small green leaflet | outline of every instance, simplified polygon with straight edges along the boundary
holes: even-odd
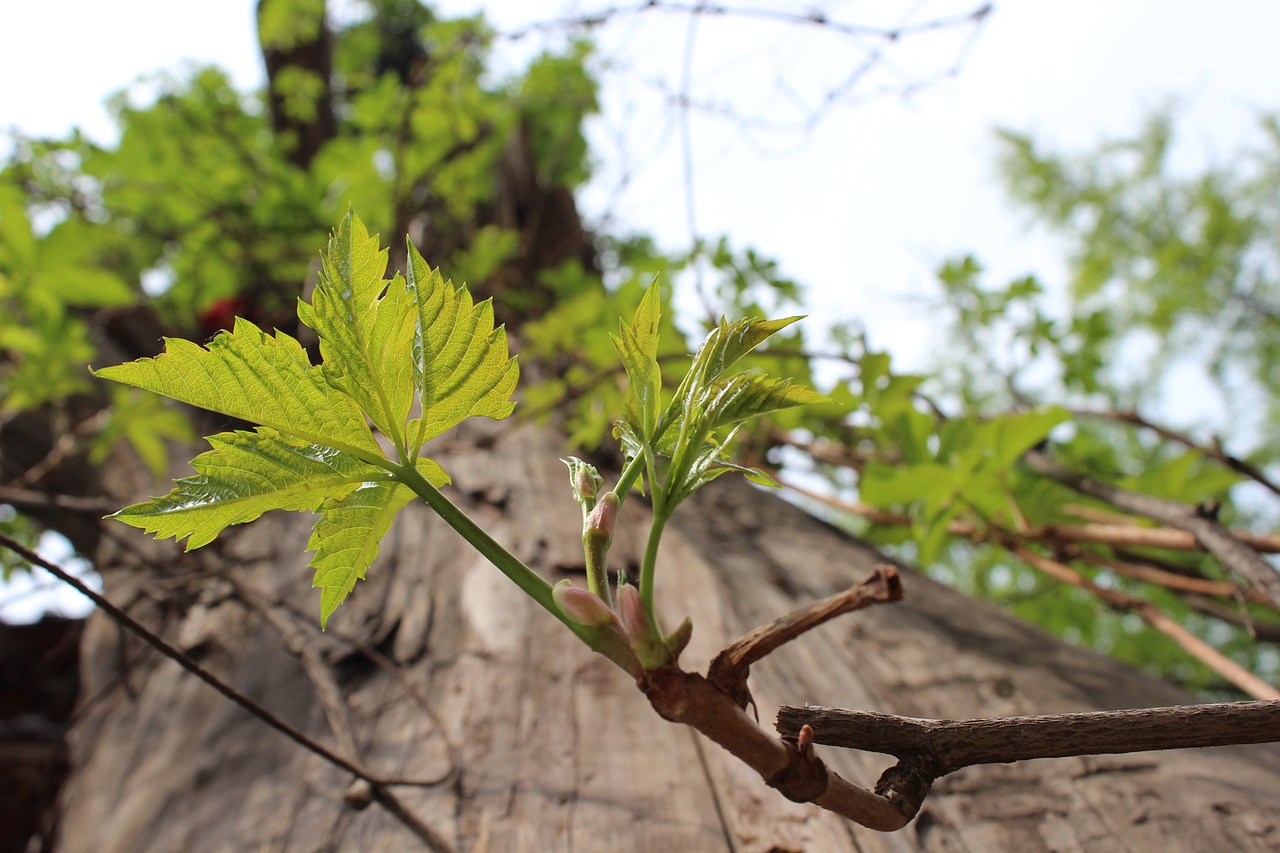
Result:
[[[653,492],[668,512],[700,486],[728,471],[739,471],[760,485],[778,485],[764,472],[728,462],[728,448],[739,425],[752,417],[796,406],[829,402],[829,398],[793,382],[749,371],[729,373],[731,367],[774,334],[802,319],[798,316],[772,320],[749,318],[730,323],[723,319],[697,350],[668,410],[660,402],[661,378],[657,357],[660,299],[656,281],[646,292],[632,320],[614,339],[629,381],[625,418],[614,428],[628,460],[644,455],[650,484],[658,483],[658,456],[672,460],[664,487]],[[717,432],[731,427],[721,440]]]
[[[620,327],[620,336],[611,336],[618,351],[628,378],[625,421],[635,434],[648,441],[654,434],[661,412],[661,373],[657,359],[659,326],[661,311],[659,287],[656,278],[645,293],[629,325]]]
[[[312,302],[299,302],[298,317],[319,335],[322,364],[314,367],[298,341],[280,331],[271,336],[242,318],[206,346],[170,338],[162,355],[96,371],[96,375],[259,425],[255,430],[222,433],[208,438],[212,449],[193,460],[196,475],[179,480],[168,495],[126,508],[111,516],[162,538],[185,538],[187,550],[207,544],[230,525],[245,523],[272,509],[315,511],[319,516],[310,541],[315,586],[321,589],[321,627],[375,560],[381,538],[414,493],[403,481],[415,471],[437,488],[450,480],[438,463],[419,455],[424,443],[470,416],[507,417],[519,369],[508,353],[505,330],[494,327],[491,303],[474,304],[467,290],[447,282],[409,246],[410,275],[384,279],[388,255],[351,212],[329,242]],[[394,457],[384,454],[369,424],[394,445]]]

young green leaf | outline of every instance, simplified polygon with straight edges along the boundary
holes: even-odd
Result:
[[[697,351],[685,382],[697,386],[711,385],[739,360],[773,335],[803,318],[801,315],[774,320],[747,318],[730,323],[723,319],[711,332]]]
[[[620,336],[611,336],[628,377],[628,390],[626,400],[626,421],[637,434],[646,439],[650,438],[656,430],[661,412],[661,373],[657,359],[659,326],[661,314],[660,295],[656,278],[645,293],[629,325],[620,326]]]
[[[198,474],[178,481],[171,494],[123,509],[113,517],[161,537],[186,538],[188,550],[208,543],[229,525],[250,521],[273,508],[319,512],[311,541],[316,586],[322,588],[322,626],[365,573],[394,517],[418,488],[441,487],[449,478],[435,461],[418,457],[423,443],[471,415],[505,418],[515,405],[509,400],[518,376],[517,364],[508,354],[505,330],[494,327],[490,302],[473,305],[467,289],[446,282],[410,247],[410,278],[384,279],[387,255],[354,214],[349,214],[329,242],[312,303],[299,302],[298,317],[319,334],[322,364],[316,368],[297,341],[284,333],[269,335],[242,318],[204,347],[184,340],[168,340],[162,355],[96,371],[97,376],[163,394],[186,403],[261,425],[256,431],[225,433],[209,438],[212,449],[192,462]],[[393,443],[397,458],[388,458],[370,430],[370,423]],[[423,415],[409,420],[416,401]]]
[[[248,320],[237,318],[232,331],[220,333],[205,347],[183,339],[165,339],[166,349],[161,355],[94,371],[94,375],[158,393],[191,405],[267,427],[309,443],[339,448],[365,459],[384,456],[369,430],[364,414],[352,399],[335,391],[320,368],[312,366],[305,351],[295,339],[283,333],[268,335]]]
[[[383,278],[388,257],[358,218],[349,212],[339,229],[331,238],[311,303],[298,302],[298,317],[319,334],[324,374],[330,385],[348,395],[401,453],[407,453],[404,426],[414,398],[411,351],[416,319],[404,281],[398,275],[389,283]]]
[[[198,475],[177,480],[176,487],[168,495],[122,509],[110,517],[145,530],[159,538],[187,538],[187,551],[208,544],[228,526],[248,522],[273,509],[315,511],[323,501],[344,497],[361,486],[391,481],[391,473],[337,449],[303,442],[266,427],[253,432],[241,431],[218,434],[207,439],[213,448],[191,462]],[[443,485],[449,478],[432,462],[430,468],[421,472],[435,485]]]
[[[438,270],[431,270],[414,247],[409,245],[408,285],[417,316],[417,333],[413,342],[411,361],[414,381],[421,398],[423,416],[410,424],[409,433],[415,436],[416,448],[471,416],[486,416],[497,420],[507,417],[515,407],[509,399],[518,381],[518,361],[508,357],[507,338],[504,327],[494,328],[492,303],[488,299],[474,306],[469,291],[444,280]]]
[[[803,386],[795,384],[789,379],[778,379],[759,374],[738,374],[709,389],[702,407],[708,427],[713,430],[725,426],[741,422],[752,417],[791,407],[829,402],[830,398]]]
[[[316,552],[310,563],[315,570],[313,586],[321,589],[321,628],[325,627],[328,619],[353,589],[357,580],[364,579],[368,567],[378,555],[381,538],[388,530],[395,516],[415,495],[408,487],[395,481],[385,480],[380,482],[364,482],[344,497],[327,499],[319,510],[320,518],[315,525],[308,547]],[[437,465],[425,459],[418,462],[419,471],[436,487],[447,479]]]

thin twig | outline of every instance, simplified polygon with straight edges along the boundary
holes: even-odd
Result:
[[[531,23],[505,34],[508,38],[519,39],[533,32],[597,27],[617,18],[657,11],[696,15],[700,14],[723,17],[756,18],[776,23],[827,28],[846,35],[896,42],[909,35],[982,22],[993,11],[990,3],[977,6],[970,12],[893,27],[877,27],[847,23],[832,18],[818,10],[798,12],[780,8],[776,9],[705,2],[690,3],[667,0],[643,0],[630,5],[618,5],[583,15]]]
[[[961,720],[929,720],[865,711],[856,711],[815,706],[780,706],[776,726],[781,735],[794,735],[805,726],[811,727],[815,743],[894,755],[900,758],[924,757],[924,763],[939,776],[970,766],[1032,759],[1275,742],[1280,741],[1280,701],[1254,701],[1111,711]]]
[[[47,560],[5,534],[0,533],[0,545],[14,552],[32,564],[40,566],[88,598],[108,616],[131,631],[145,642],[255,717],[309,751],[370,784],[373,789],[373,798],[383,805],[434,850],[447,853],[450,849],[437,834],[418,819],[405,820],[406,810],[385,787],[398,782],[375,775],[310,738],[237,690],[197,663],[180,650],[148,629],[123,610],[59,566]]]
[[[32,487],[75,452],[83,438],[100,428],[110,416],[110,410],[103,409],[78,422],[72,429],[62,434],[44,457],[29,468],[14,482],[17,487]]]
[[[12,487],[0,487],[0,502],[19,507],[62,509],[71,512],[101,516],[119,509],[118,503],[102,498],[54,494],[32,489]]]
[[[903,593],[901,581],[894,566],[878,565],[870,578],[834,595],[797,610],[753,630],[724,648],[713,659],[708,670],[708,681],[737,700],[744,709],[751,701],[747,683],[750,667],[784,644],[836,617],[875,604],[901,600]]]
[[[360,751],[356,736],[348,714],[346,701],[331,668],[323,659],[310,633],[291,612],[284,608],[273,604],[244,584],[232,579],[238,597],[259,613],[277,630],[289,651],[299,659],[314,687],[324,709],[327,720],[341,748],[353,762],[360,762]],[[438,785],[448,777],[424,779],[397,778],[384,780],[389,784],[423,787]]]
[[[1103,544],[1117,546],[1138,546],[1184,551],[1205,551],[1203,546],[1191,531],[1161,527],[1139,527],[1129,523],[1092,523],[1079,525],[1057,524],[1038,526],[1019,531],[1019,537],[1025,540]],[[866,504],[846,501],[817,492],[789,481],[782,480],[785,487],[807,498],[879,524],[908,526],[913,522],[909,516]],[[1240,529],[1230,529],[1229,534],[1260,553],[1280,553],[1280,535],[1256,533]],[[974,541],[986,541],[990,533],[968,521],[954,520],[948,523],[948,533]]]
[[[1189,606],[1204,614],[1242,628],[1255,640],[1273,643],[1280,643],[1280,625],[1272,624],[1260,624],[1252,619],[1244,608],[1232,608],[1212,599],[1190,593],[1183,598]]]
[[[1081,554],[1083,559],[1122,575],[1147,582],[1154,583],[1181,594],[1235,598],[1242,594],[1256,603],[1275,608],[1265,596],[1253,589],[1244,589],[1232,582],[1171,572],[1154,566],[1115,559],[1092,553]]]
[[[1133,612],[1154,628],[1162,632],[1194,657],[1246,693],[1259,699],[1280,700],[1280,691],[1200,639],[1147,600],[1099,586],[1064,564],[1032,551],[1016,541],[1011,540],[1004,543],[1004,547],[1029,565],[1054,578],[1089,592],[1102,601],[1120,610]]]

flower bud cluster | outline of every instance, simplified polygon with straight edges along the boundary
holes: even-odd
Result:
[[[620,584],[616,591],[616,605],[612,608],[601,598],[588,590],[573,585],[571,581],[565,580],[555,584],[552,597],[563,614],[576,624],[601,631],[603,641],[601,650],[637,677],[644,671],[657,668],[675,660],[688,642],[693,627],[687,618],[677,630],[667,637],[661,637],[649,615],[638,589],[627,583]]]

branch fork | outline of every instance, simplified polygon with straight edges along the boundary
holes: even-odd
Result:
[[[920,785],[882,784],[875,792],[856,786],[825,766],[814,750],[816,739],[811,728],[802,726],[795,733],[781,738],[765,730],[745,710],[753,702],[747,684],[750,666],[785,643],[839,615],[876,604],[901,600],[902,583],[894,566],[881,565],[862,583],[755,629],[722,650],[713,661],[706,676],[681,670],[675,662],[641,674],[636,683],[661,718],[690,726],[729,751],[761,775],[765,782],[792,801],[813,803],[875,830],[890,831],[904,827],[914,816],[923,797],[911,793]]]

